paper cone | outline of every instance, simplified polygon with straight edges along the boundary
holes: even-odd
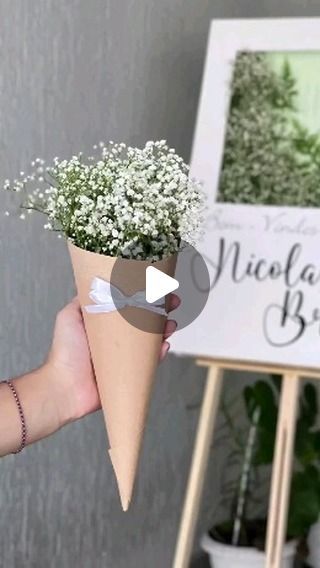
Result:
[[[117,311],[99,314],[87,313],[84,307],[92,303],[89,294],[93,278],[98,277],[110,281],[116,258],[89,252],[79,248],[69,242],[69,249],[90,349],[110,445],[109,453],[116,476],[123,510],[127,510],[131,500],[154,375],[157,366],[162,340],[162,333],[165,323],[165,317],[147,310],[135,307],[126,307],[121,310],[122,315],[130,316],[130,322],[134,319],[139,323],[142,319],[160,333],[150,333],[133,326]],[[136,260],[117,259],[116,282],[113,273],[112,283],[128,296],[139,290],[145,290],[145,269],[152,263]],[[174,275],[176,255],[151,265],[170,275]]]

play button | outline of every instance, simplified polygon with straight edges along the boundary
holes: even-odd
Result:
[[[179,283],[176,279],[169,276],[160,270],[154,267],[150,266],[146,270],[146,301],[151,304],[163,298],[168,294],[179,288]]]
[[[210,282],[209,273],[206,262],[202,256],[194,247],[187,243],[182,243],[178,253],[155,262],[126,259],[120,257],[115,261],[111,273],[105,279],[112,283],[111,292],[113,302],[119,314],[132,326],[148,333],[163,334],[166,318],[177,320],[179,330],[191,324],[199,315],[205,307],[210,290]],[[173,291],[181,298],[181,305],[171,313],[170,308],[170,295]],[[97,274],[99,278],[104,278],[104,274]]]

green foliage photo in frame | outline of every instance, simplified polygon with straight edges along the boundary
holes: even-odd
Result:
[[[300,207],[317,207],[320,202],[320,137],[319,88],[317,77],[320,66],[320,54],[315,52],[299,53],[266,53],[241,52],[237,56],[234,66],[229,113],[226,131],[225,148],[219,186],[218,200],[231,203],[243,203],[273,205],[290,205]]]

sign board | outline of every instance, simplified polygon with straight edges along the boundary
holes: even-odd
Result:
[[[221,359],[259,362],[296,367],[317,368],[320,364],[320,207],[320,105],[320,19],[278,20],[262,20],[214,21],[211,28],[191,163],[191,175],[203,182],[208,206],[203,237],[196,246],[206,261],[210,275],[210,294],[204,310],[192,324],[177,332],[172,339],[172,348],[176,353]],[[190,276],[196,280],[196,271],[190,269]]]

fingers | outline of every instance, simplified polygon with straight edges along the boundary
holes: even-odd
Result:
[[[70,301],[70,306],[78,312],[78,313],[81,317],[82,320],[83,318],[83,317],[80,303],[78,297],[79,296],[75,296],[71,302]]]
[[[173,293],[171,293],[169,299],[169,303],[168,312],[170,312],[178,308],[181,303],[181,301],[178,295]]]
[[[167,339],[170,338],[175,331],[177,327],[177,322],[174,320],[167,320],[164,331],[162,347],[161,346],[160,356],[159,358],[161,362],[166,356],[170,348],[170,345]],[[181,301],[178,295],[171,293],[169,299],[169,303],[168,312],[172,311],[179,307]]]
[[[166,341],[164,341],[161,347],[159,359],[161,362],[165,358],[170,348],[170,344]]]
[[[58,315],[59,319],[61,319],[67,317],[71,318],[82,319],[82,314],[80,304],[78,298],[79,297],[74,297],[72,301],[68,303],[65,307],[61,309]]]
[[[160,356],[159,358],[161,362],[166,356],[170,348],[170,345],[167,339],[172,336],[172,335],[175,331],[177,327],[177,322],[174,320],[168,320],[165,326],[163,338],[164,340],[161,347]]]
[[[177,322],[174,320],[167,320],[164,331],[164,336],[163,334],[164,339],[168,339],[175,331],[177,327]]]

